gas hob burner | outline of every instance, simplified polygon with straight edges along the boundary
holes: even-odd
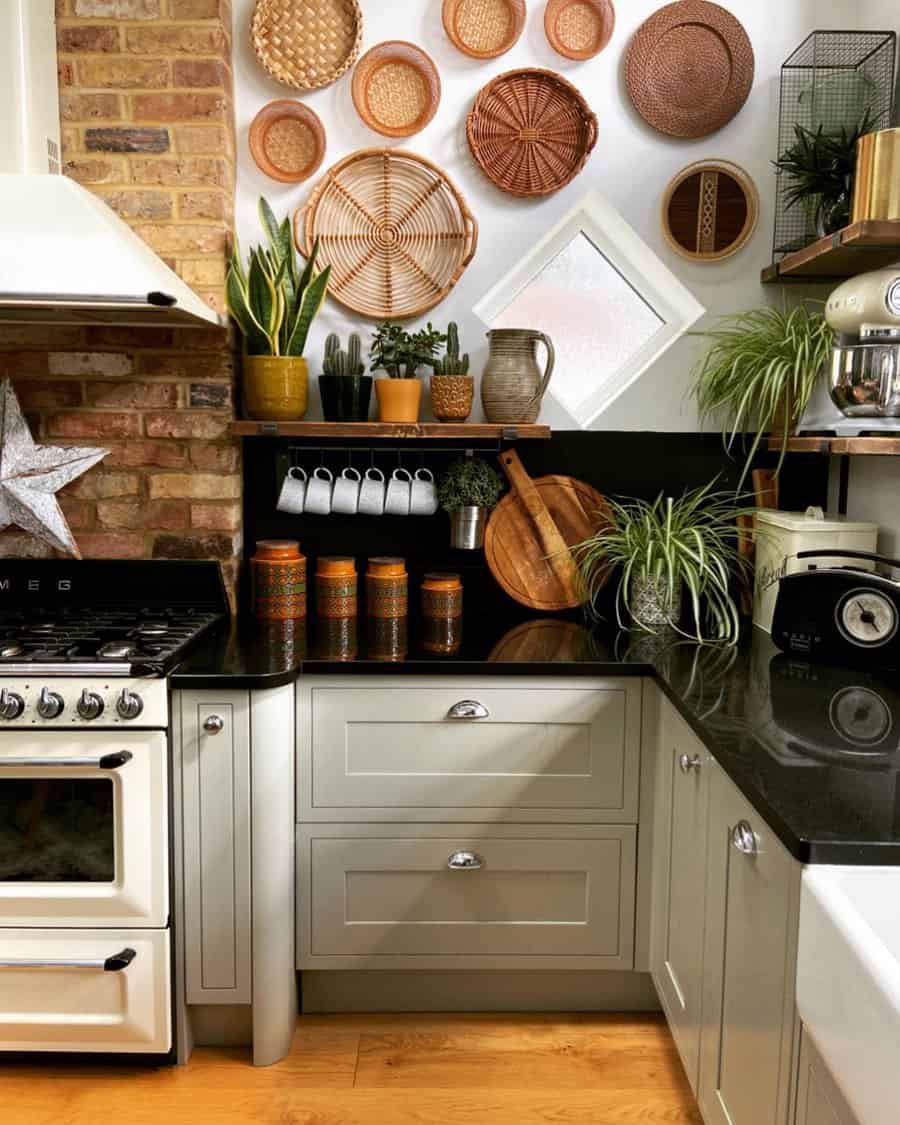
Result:
[[[38,621],[33,622],[28,625],[28,631],[35,634],[50,635],[57,631],[59,627],[57,622],[50,620]]]
[[[169,631],[169,627],[165,622],[156,620],[148,620],[140,624],[136,631],[137,635],[143,637],[158,637],[163,636]]]
[[[25,651],[25,647],[21,642],[15,641],[5,641],[0,646],[0,659],[11,659],[19,657],[23,655]]]
[[[138,650],[136,645],[128,641],[111,641],[101,646],[97,651],[97,657],[102,660],[120,661],[133,659],[137,653]]]

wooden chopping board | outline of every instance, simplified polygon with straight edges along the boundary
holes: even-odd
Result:
[[[538,611],[555,611],[577,607],[584,602],[574,561],[567,548],[581,542],[610,521],[610,513],[605,498],[590,485],[568,476],[554,475],[531,479],[514,450],[501,453],[500,462],[512,488],[493,511],[486,531],[485,550],[488,566],[498,583],[508,595],[521,604]]]

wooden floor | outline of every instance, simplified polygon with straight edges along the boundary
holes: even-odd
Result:
[[[700,1118],[663,1019],[650,1015],[568,1015],[314,1016],[301,1018],[291,1056],[275,1067],[253,1068],[244,1049],[197,1049],[188,1067],[156,1070],[99,1067],[86,1062],[56,1064],[30,1063],[0,1066],[0,1121],[5,1125],[240,1125],[540,1125],[656,1125],[698,1125]]]

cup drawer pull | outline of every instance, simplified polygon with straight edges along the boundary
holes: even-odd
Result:
[[[481,870],[485,865],[485,861],[483,857],[476,852],[466,851],[456,851],[449,856],[447,863],[448,870]]]
[[[488,718],[490,713],[486,707],[481,703],[475,700],[462,700],[451,707],[447,714],[447,718],[453,720],[475,720]]]
[[[22,959],[0,960],[0,969],[42,969],[53,968],[99,970],[110,972],[118,972],[128,967],[137,955],[135,950],[127,948],[104,959]]]

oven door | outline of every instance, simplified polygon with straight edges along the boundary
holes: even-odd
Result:
[[[0,734],[0,927],[136,928],[168,925],[168,805],[166,736],[161,732],[16,731]]]

